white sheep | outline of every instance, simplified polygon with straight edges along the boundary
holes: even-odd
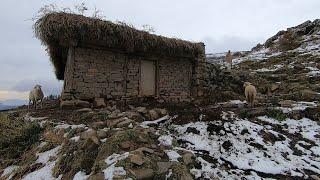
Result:
[[[245,82],[243,86],[244,86],[245,90],[245,93],[246,99],[250,107],[253,107],[254,106],[254,102],[256,97],[257,92],[255,86],[254,86],[249,82]]]
[[[33,90],[30,91],[29,96],[29,103],[28,108],[30,108],[31,102],[34,106],[36,110],[37,108],[37,103],[40,99],[41,107],[42,108],[43,101],[44,95],[40,85],[36,85]]]

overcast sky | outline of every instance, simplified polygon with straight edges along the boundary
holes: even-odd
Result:
[[[86,3],[89,9],[96,7],[101,10],[106,19],[114,21],[118,20],[128,22],[139,28],[144,24],[148,24],[154,27],[156,34],[180,38],[192,41],[203,41],[206,45],[206,53],[227,51],[229,48],[233,51],[238,50],[249,50],[259,42],[263,42],[269,37],[281,30],[297,25],[307,20],[312,20],[320,18],[320,0],[200,0],[112,0],[92,0],[88,1],[62,0],[57,1],[41,0],[2,0],[0,10],[0,100],[7,99],[22,99],[27,97],[27,91],[37,83],[43,85],[46,95],[59,93],[62,83],[56,80],[53,72],[53,68],[45,51],[39,40],[34,37],[32,29],[33,21],[29,20],[44,5],[53,3],[60,7],[71,7],[82,2]],[[86,14],[90,15],[91,11]]]

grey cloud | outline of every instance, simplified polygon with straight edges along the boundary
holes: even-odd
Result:
[[[234,51],[238,51],[249,50],[257,44],[257,43],[261,42],[261,38],[257,38],[253,40],[239,37],[231,36],[226,36],[220,39],[215,39],[208,37],[204,39],[204,41],[206,45],[206,53],[210,53],[225,52],[229,50]]]
[[[37,84],[41,85],[43,91],[46,96],[49,95],[57,95],[61,93],[62,85],[63,87],[63,83],[64,82],[53,79],[39,79],[35,80],[27,79],[19,82],[10,89],[16,91],[20,92],[24,92],[29,91]]]

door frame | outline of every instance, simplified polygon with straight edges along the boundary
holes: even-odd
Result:
[[[151,59],[143,58],[139,60],[139,72],[140,76],[139,81],[139,96],[142,97],[157,97],[159,92],[158,89],[158,83],[159,77],[158,79],[159,74],[158,69],[158,60],[156,59]],[[154,95],[143,95],[142,92],[142,82],[141,84],[142,76],[142,61],[150,61],[154,63],[155,77],[155,82],[154,80],[155,84]]]

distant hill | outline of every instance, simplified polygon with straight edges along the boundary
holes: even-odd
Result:
[[[10,109],[23,105],[28,104],[28,101],[27,100],[13,99],[9,99],[11,100],[0,101],[0,110],[5,110]]]
[[[307,21],[297,26],[288,28],[280,31],[276,34],[268,39],[267,41],[262,44],[258,44],[249,51],[233,52],[234,59],[232,64],[238,64],[248,60],[255,61],[261,61],[266,60],[272,58],[283,57],[287,57],[291,56],[298,57],[304,56],[309,58],[318,63],[320,56],[320,19],[312,21]],[[214,54],[207,54],[207,61],[211,63],[222,64],[223,66],[226,53],[216,53]]]
[[[320,34],[320,19],[316,19],[318,20],[311,21],[307,21],[297,26],[289,28],[286,30],[279,31],[278,33],[270,38],[263,44],[259,44],[251,50],[254,51],[258,51],[263,49],[267,50],[271,52],[280,52],[295,51],[300,52],[305,51],[316,50],[319,54]]]

